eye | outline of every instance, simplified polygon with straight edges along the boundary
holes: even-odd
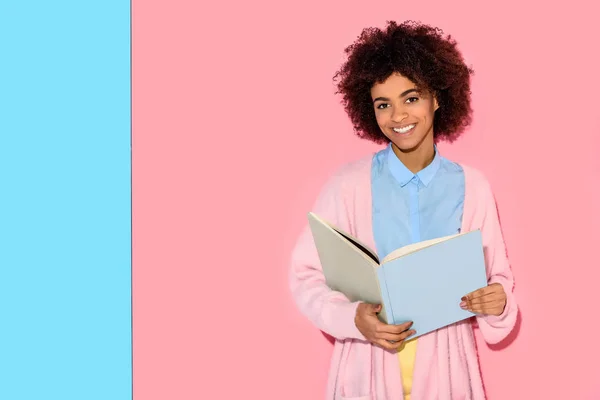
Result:
[[[389,104],[385,103],[381,103],[375,107],[378,109],[383,109],[389,107]]]
[[[410,97],[405,101],[408,103],[413,103],[419,100],[419,98],[417,97]]]

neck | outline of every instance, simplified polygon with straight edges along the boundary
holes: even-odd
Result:
[[[392,142],[392,149],[401,162],[413,173],[417,173],[429,165],[433,160],[435,156],[435,150],[433,140],[430,141],[426,140],[413,149],[407,150],[403,150],[399,148]]]

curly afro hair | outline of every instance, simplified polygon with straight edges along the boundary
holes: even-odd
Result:
[[[434,116],[434,137],[436,141],[442,139],[452,142],[471,124],[472,118],[470,80],[473,70],[465,65],[463,58],[450,34],[445,38],[441,29],[408,20],[400,25],[389,20],[385,29],[373,28],[364,29],[356,42],[346,48],[345,52],[348,58],[333,78],[337,83],[337,94],[342,94],[343,98],[342,102],[358,136],[376,143],[390,142],[380,129],[377,123],[370,92],[373,85],[385,81],[392,73],[399,73],[414,82],[419,88],[430,91],[437,99],[439,107]]]

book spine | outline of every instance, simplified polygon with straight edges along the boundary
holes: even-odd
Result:
[[[383,265],[377,268],[377,273],[381,294],[382,302],[382,306],[385,312],[386,320],[384,322],[390,325],[393,325],[395,321],[393,311],[390,300],[389,295],[387,283],[385,275],[385,267]]]

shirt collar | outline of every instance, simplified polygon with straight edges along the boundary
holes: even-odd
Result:
[[[391,173],[400,184],[401,186],[405,186],[414,178],[415,174],[421,182],[426,186],[428,186],[439,169],[440,163],[440,156],[436,145],[434,145],[434,149],[435,153],[433,161],[427,166],[416,174],[412,173],[399,159],[394,153],[390,143],[387,149],[388,154],[387,155],[388,163]]]

